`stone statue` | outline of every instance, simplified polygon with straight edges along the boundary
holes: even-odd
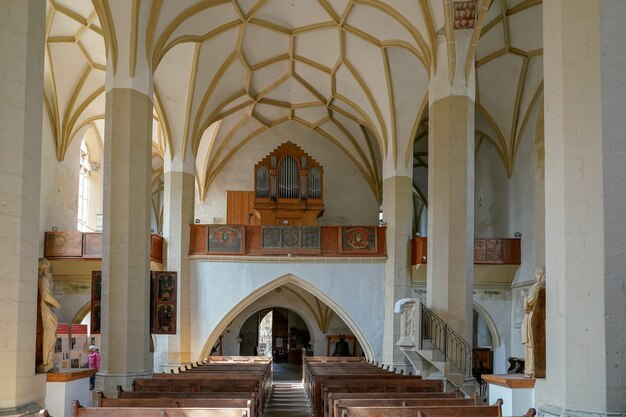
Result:
[[[45,373],[53,369],[54,365],[54,356],[56,340],[57,318],[53,308],[60,308],[60,304],[53,296],[53,280],[48,260],[44,258],[39,258],[39,275],[38,280],[40,316],[41,324],[41,334],[37,335],[41,342],[41,352],[40,360],[37,360],[36,371]]]
[[[535,271],[536,281],[530,289],[523,302],[524,315],[522,323],[522,342],[524,346],[525,360],[524,374],[528,377],[545,377],[545,274],[544,269],[540,268]]]

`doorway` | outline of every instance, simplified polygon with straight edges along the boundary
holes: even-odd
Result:
[[[259,310],[248,318],[241,327],[239,336],[240,342],[239,354],[243,356],[258,355],[264,355],[273,357],[274,363],[287,363],[301,366],[303,352],[310,348],[310,332],[304,320],[295,312],[287,308],[273,307]]]

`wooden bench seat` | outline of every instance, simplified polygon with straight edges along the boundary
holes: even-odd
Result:
[[[119,407],[126,408],[135,407],[152,408],[156,407],[173,408],[248,408],[250,416],[256,416],[255,396],[249,396],[246,398],[208,398],[206,395],[202,397],[190,398],[180,398],[159,396],[144,398],[108,398],[101,392],[97,392],[96,407]]]
[[[501,407],[503,401],[499,399],[494,405],[447,406],[400,406],[378,407],[357,406],[343,407],[337,408],[338,416],[343,417],[502,417]]]
[[[117,398],[153,398],[157,397],[172,398],[233,398],[238,399],[242,398],[251,399],[256,397],[256,392],[243,391],[237,392],[228,391],[218,392],[153,392],[147,391],[143,392],[139,391],[125,391],[121,386],[117,386]]]
[[[336,399],[332,401],[332,406],[333,412],[329,415],[336,417],[340,417],[339,409],[350,407],[405,407],[409,406],[413,407],[438,406],[472,406],[476,405],[476,398],[453,398],[433,399],[429,398],[415,399],[403,399],[379,398],[377,399]]]
[[[445,399],[464,398],[463,394],[458,389],[450,392],[382,392],[360,392],[356,393],[346,392],[328,392],[326,403],[328,406],[324,411],[324,415],[327,417],[333,415],[333,405],[335,400],[352,399],[358,400],[359,399],[367,400],[380,399],[398,399],[403,400],[426,399]]]
[[[220,378],[204,378],[199,376],[195,378],[187,377],[181,378],[177,377],[171,378],[138,378],[133,381],[133,391],[142,392],[155,392],[159,393],[170,392],[256,392],[256,401],[255,408],[261,412],[264,408],[265,397],[266,393],[263,386],[259,382],[258,378],[241,378],[239,377],[226,379]]]
[[[99,408],[91,407],[82,407],[78,401],[73,401],[72,417],[251,417],[250,410],[246,408],[199,408],[145,407],[103,407]]]
[[[199,376],[192,378],[137,378],[132,382],[133,391],[154,392],[202,392],[206,391],[211,392],[241,392],[246,391],[253,392],[258,390],[259,382],[257,378],[244,378],[232,378],[228,380],[228,384],[226,385],[223,378],[204,378]]]
[[[395,375],[395,377],[370,379],[363,379],[351,377],[347,378],[328,378],[321,384],[319,398],[315,391],[312,403],[314,404],[314,416],[319,417],[323,416],[323,410],[328,410],[330,406],[328,395],[333,392],[364,393],[372,392],[399,393],[417,392],[428,393],[439,393],[443,391],[443,385],[442,381],[436,380],[425,380],[415,377],[403,377],[399,375]]]

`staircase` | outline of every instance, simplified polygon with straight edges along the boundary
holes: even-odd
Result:
[[[312,412],[301,382],[289,381],[283,382],[274,382],[270,396],[265,406],[263,417],[312,417]]]
[[[467,396],[484,395],[481,384],[472,374],[472,364],[473,350],[470,344],[454,331],[442,320],[417,300],[403,300],[401,307],[401,337],[397,345],[421,376],[426,379],[439,379],[444,381],[447,390],[458,388]]]

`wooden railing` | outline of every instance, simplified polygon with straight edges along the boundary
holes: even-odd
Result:
[[[517,265],[521,264],[521,239],[517,238],[474,238],[474,264],[501,265]],[[426,264],[428,259],[427,252],[427,237],[417,237],[411,240],[411,265]]]
[[[102,258],[102,233],[64,232],[45,232],[44,251],[44,257],[50,260],[67,259],[78,259],[97,260]],[[151,234],[151,249],[150,253],[151,261],[159,263],[163,263],[163,247],[164,239],[161,235]]]
[[[353,256],[364,257],[386,257],[386,227],[371,226],[265,226],[192,224],[190,232],[190,255],[287,256],[291,255],[308,256],[347,257]]]

